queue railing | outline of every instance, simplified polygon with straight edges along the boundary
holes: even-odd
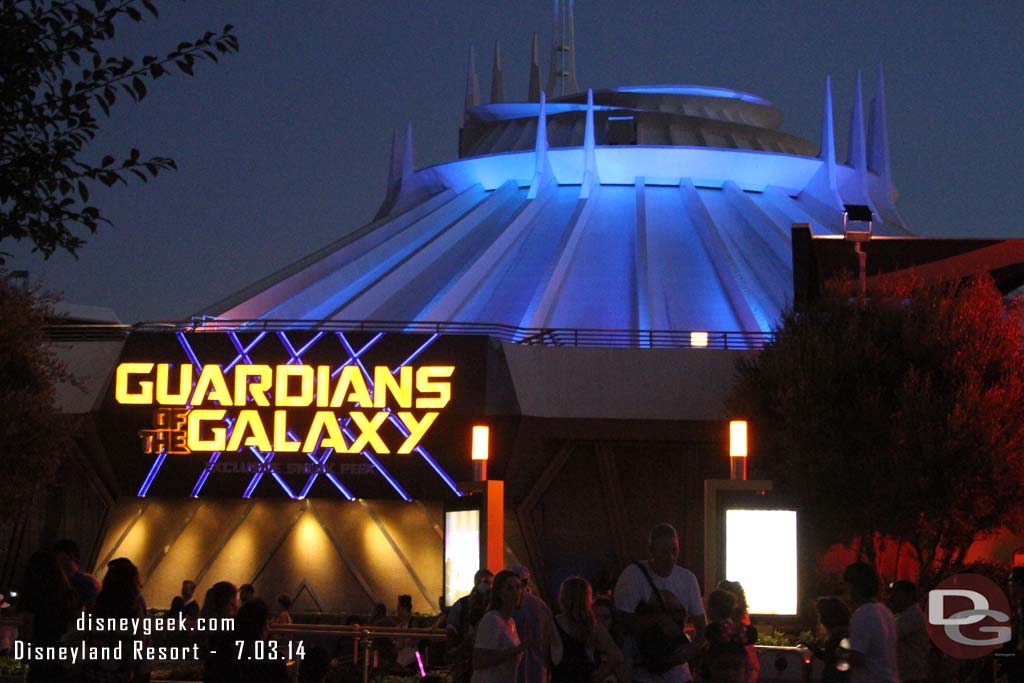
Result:
[[[309,331],[313,332],[388,333],[486,336],[514,344],[566,347],[627,348],[704,348],[724,350],[760,350],[775,337],[772,332],[711,330],[661,330],[574,328],[526,328],[497,323],[434,321],[346,321],[338,320],[318,321],[279,319],[234,320],[198,317],[186,321],[142,322],[131,325],[95,323],[53,323],[46,328],[49,338],[56,342],[87,341],[115,341],[135,332],[199,333],[204,332],[276,332]]]
[[[362,662],[362,683],[368,683],[370,671],[378,665],[373,639],[413,639],[417,641],[443,641],[447,638],[445,630],[428,628],[405,628],[377,626],[308,624],[292,624],[283,625],[279,624],[270,626],[270,637],[285,639],[296,636],[327,636],[352,638],[353,660],[357,665]]]

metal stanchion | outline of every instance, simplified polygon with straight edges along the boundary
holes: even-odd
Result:
[[[369,631],[364,631],[363,634],[364,647],[363,674],[362,683],[368,683],[369,672],[370,668],[370,662],[372,654],[372,638]]]

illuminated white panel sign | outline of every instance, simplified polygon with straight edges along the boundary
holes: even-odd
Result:
[[[750,614],[781,615],[797,615],[797,523],[796,510],[769,510],[727,509],[726,514],[726,543],[725,578],[739,582],[744,586]]]
[[[445,577],[445,604],[450,606],[459,598],[469,593],[474,586],[473,578],[480,565],[480,510],[462,510],[460,511],[449,511],[445,513],[444,565]]]

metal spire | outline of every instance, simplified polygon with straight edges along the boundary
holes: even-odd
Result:
[[[561,96],[575,93],[579,90],[575,75],[574,20],[574,0],[554,0],[554,7],[551,66],[546,90],[549,97]]]
[[[895,205],[895,190],[892,180],[888,134],[883,66],[879,63],[877,72],[876,93],[871,103],[868,130],[867,152],[868,168],[871,172],[867,177],[869,195],[885,223],[893,227],[905,228],[905,224]]]
[[[394,192],[396,195],[400,187],[402,176],[402,165],[401,148],[399,144],[399,135],[396,127],[393,131],[391,146],[387,185],[389,193]]]
[[[387,215],[395,204],[400,193],[402,178],[402,164],[401,151],[397,129],[394,129],[392,138],[385,198],[375,216],[375,221]]]
[[[468,119],[468,112],[473,108],[480,104],[480,89],[476,71],[474,50],[471,45],[469,52],[467,70],[465,101],[465,110]]]
[[[857,74],[854,100],[850,122],[847,165],[852,168],[852,172],[845,172],[838,178],[839,192],[843,204],[866,205],[871,209],[873,215],[881,218],[875,205],[870,196],[869,188],[863,105],[862,73],[858,70]]]
[[[843,206],[838,189],[836,162],[831,76],[826,78],[822,122],[821,145],[819,156],[823,164],[800,193],[801,201],[805,200],[819,206],[821,215],[829,217],[824,225],[840,223]]]
[[[562,31],[561,27],[560,0],[554,0],[554,8],[552,29],[551,56],[548,80],[545,89],[546,93],[550,97],[554,95],[559,77],[560,52],[562,43],[561,39]]]
[[[584,139],[584,167],[581,185],[580,198],[589,198],[593,191],[600,183],[596,161],[596,151],[593,97],[593,89],[588,89]]]
[[[392,143],[388,177],[388,184],[387,191],[384,201],[376,214],[375,219],[383,218],[397,208],[401,208],[406,206],[432,191],[431,185],[415,175],[414,152],[412,137],[412,125],[409,121],[406,130],[404,144],[400,149],[397,129],[394,131]]]
[[[546,96],[544,92],[539,93],[540,102],[535,145],[535,172],[527,195],[527,199],[536,199],[541,186],[553,173],[548,156],[549,143],[547,137],[546,106]]]
[[[827,187],[833,192],[837,191],[836,176],[836,164],[833,109],[832,99],[831,76],[827,76],[826,81],[825,100],[822,123],[821,147],[819,157],[824,163],[824,168],[826,172]]]
[[[410,120],[407,125],[404,148],[401,163],[401,188],[406,191],[411,188],[414,183],[413,177],[415,173],[414,154],[412,131],[412,125]]]
[[[884,185],[891,186],[891,173],[889,152],[883,66],[879,63],[877,73],[876,95],[871,102],[869,118],[867,147],[868,169],[879,176],[882,180]]]
[[[567,64],[568,66],[565,86],[567,91],[565,94],[571,94],[579,91],[579,87],[576,78],[575,34],[574,23],[574,0],[568,0],[568,41],[569,47]]]
[[[491,92],[490,99],[491,103],[499,103],[504,101],[504,97],[503,76],[501,66],[500,41],[496,40],[494,48],[494,59],[492,71]]]
[[[856,79],[855,96],[851,112],[847,154],[847,165],[859,170],[867,170],[864,123],[863,116],[863,97],[861,72],[858,70]]]
[[[528,102],[539,102],[541,94],[538,37],[535,31],[532,36],[530,73],[529,74]]]

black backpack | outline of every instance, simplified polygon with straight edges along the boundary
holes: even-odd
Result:
[[[682,627],[678,635],[670,636],[666,635],[660,626],[653,626],[636,634],[637,664],[654,674],[659,675],[685,662],[684,649],[690,642]],[[669,607],[644,565],[638,561],[633,563],[642,571],[652,590],[652,596],[644,603],[637,605],[637,613],[650,612],[654,611],[668,613]]]

